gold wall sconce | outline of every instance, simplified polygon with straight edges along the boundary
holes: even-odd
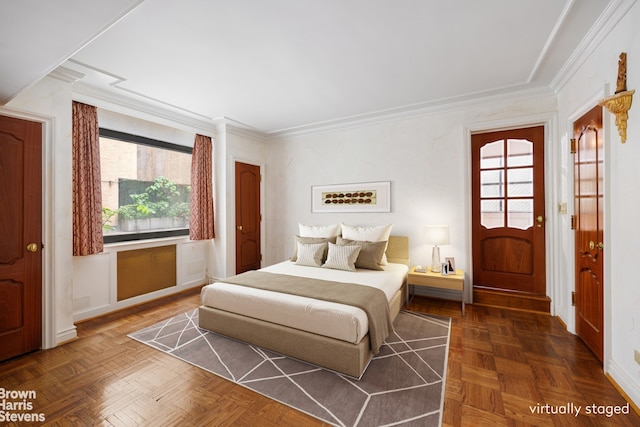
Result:
[[[634,94],[635,90],[628,91],[626,87],[626,52],[621,52],[618,63],[618,72],[616,92],[613,96],[604,99],[597,104],[604,107],[610,112],[615,115],[616,119],[615,121],[622,143],[626,143],[627,130],[628,110],[630,109],[632,101],[632,95]]]

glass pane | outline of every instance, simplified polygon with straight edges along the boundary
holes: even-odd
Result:
[[[533,166],[533,143],[527,140],[515,139],[509,139],[507,142],[507,167],[522,166]]]
[[[489,197],[504,197],[504,170],[489,170],[487,171],[480,171],[480,182],[481,196],[482,198]]]
[[[504,140],[500,140],[494,142],[488,143],[481,147],[480,152],[480,168],[483,169],[502,167],[504,166]]]
[[[507,193],[509,197],[533,197],[533,168],[519,168],[517,169],[507,169],[508,188]]]
[[[592,195],[596,195],[598,191],[598,177],[596,174],[596,168],[594,167],[594,163],[582,163],[577,166],[579,169],[580,179],[578,183],[579,187],[579,193],[581,196]]]
[[[503,207],[504,203],[502,200],[481,200],[481,219],[480,221],[481,225],[489,229],[493,228],[504,227],[504,211]]]
[[[525,230],[533,226],[534,217],[533,214],[533,199],[516,199],[518,200],[508,199],[507,225],[508,227],[521,229]]]
[[[130,234],[151,231],[162,231],[188,229],[190,213],[190,184],[191,154],[167,149],[101,137],[100,145],[103,217],[103,235]]]

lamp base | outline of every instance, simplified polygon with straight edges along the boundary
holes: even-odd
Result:
[[[433,247],[432,252],[432,258],[431,271],[437,273],[441,272],[441,268],[440,253],[439,247],[437,245]]]

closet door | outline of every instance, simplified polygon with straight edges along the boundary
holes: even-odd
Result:
[[[574,159],[574,193],[576,268],[575,301],[576,333],[602,362],[603,359],[604,325],[603,313],[604,297],[603,253],[604,249],[604,147],[602,119],[602,107],[596,107],[575,122],[574,127],[575,150]]]
[[[42,133],[41,124],[24,120],[0,116],[0,302],[0,361],[40,348],[42,336],[42,236]]]
[[[261,179],[259,166],[236,162],[235,166],[236,210],[236,274],[251,270],[255,270],[261,268],[261,255],[260,224],[261,220],[260,207],[260,183]]]

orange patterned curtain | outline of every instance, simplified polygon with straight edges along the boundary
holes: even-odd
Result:
[[[97,254],[103,251],[101,186],[99,140],[99,131],[96,107],[73,101],[72,111],[72,182],[73,204],[73,256]]]
[[[195,240],[205,240],[215,238],[214,223],[214,209],[212,175],[212,141],[210,137],[200,135],[196,135],[192,157],[191,174],[191,187],[192,189],[190,198],[191,202],[190,219],[190,239]]]

